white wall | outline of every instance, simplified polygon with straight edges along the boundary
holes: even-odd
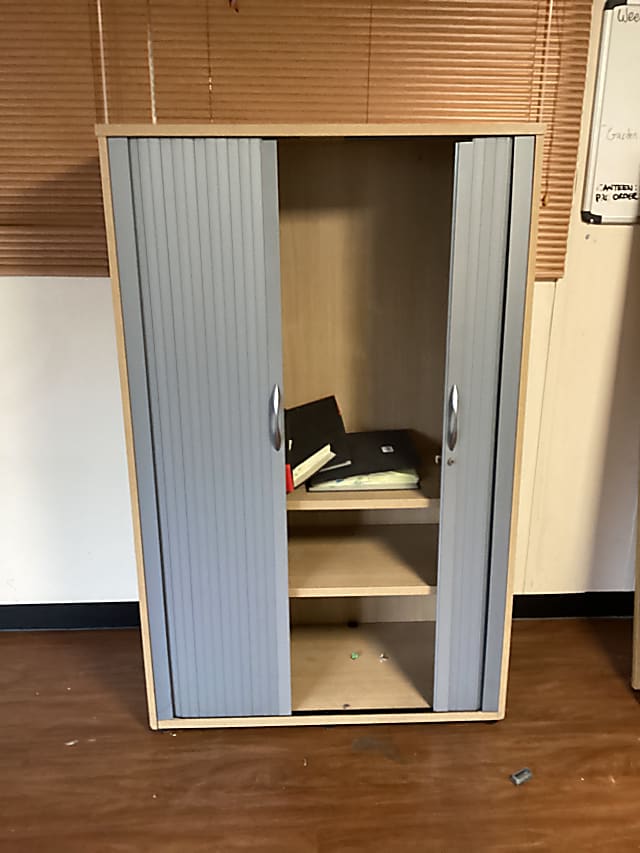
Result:
[[[566,592],[590,590],[628,590],[634,587],[635,523],[638,487],[638,449],[640,434],[640,226],[586,226],[579,218],[603,0],[595,4],[576,186],[569,236],[565,278],[555,283],[537,283],[534,294],[533,335],[525,454],[526,458],[523,503],[531,527],[520,530],[521,575],[516,579],[516,592]]]
[[[137,597],[122,418],[109,280],[92,278],[4,278],[0,278],[0,603],[130,600]]]

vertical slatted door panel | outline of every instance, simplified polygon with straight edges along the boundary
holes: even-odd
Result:
[[[509,231],[503,328],[497,416],[498,420],[493,502],[494,507],[492,528],[485,660],[482,705],[484,711],[499,711],[505,621],[511,614],[508,599],[508,573],[516,443],[525,303],[529,252],[535,144],[534,138],[523,136],[514,138]]]
[[[438,583],[434,707],[436,711],[477,710],[481,705],[484,659],[496,433],[496,415],[502,333],[513,143],[510,138],[486,138],[456,144],[456,160],[447,355]],[[459,391],[457,441],[451,450],[447,444],[448,429],[452,424],[450,393],[455,385]]]
[[[146,596],[141,596],[141,601],[146,602],[152,673],[146,672],[147,680],[152,677],[157,720],[174,717],[164,601],[164,590],[156,493],[156,469],[153,450],[145,342],[140,295],[139,265],[133,202],[132,176],[128,142],[123,137],[109,140],[109,171],[117,254],[118,278],[126,353],[127,374],[133,437],[136,480],[132,495],[137,497],[144,564]],[[152,721],[155,716],[150,708]]]
[[[285,510],[282,454],[271,447],[267,404],[273,384],[281,382],[277,240],[276,142],[240,139],[138,139],[129,141],[156,473],[170,657],[175,713],[179,717],[262,715],[290,713]]]

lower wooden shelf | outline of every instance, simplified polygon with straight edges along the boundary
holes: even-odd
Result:
[[[426,709],[431,707],[433,680],[434,622],[413,623],[378,623],[364,624],[354,628],[338,626],[293,626],[291,635],[292,711],[332,711],[410,709]]]
[[[289,596],[295,598],[346,596],[380,596],[384,595],[405,596],[415,595],[422,596],[434,594],[436,590],[438,529],[434,525],[408,524],[404,525],[365,525],[353,528],[347,527],[300,529],[291,529],[289,533]]]

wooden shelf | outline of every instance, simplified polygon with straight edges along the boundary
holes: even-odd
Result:
[[[372,623],[353,628],[339,626],[293,627],[291,636],[292,707],[294,711],[360,710],[429,708],[432,695],[433,671],[434,622],[414,623]]]
[[[384,490],[357,492],[309,492],[302,486],[287,496],[287,509],[292,511],[315,510],[360,510],[406,509],[439,508],[440,500],[436,497],[427,497],[421,489],[401,490]]]
[[[437,553],[437,529],[434,525],[411,524],[407,525],[365,525],[355,528],[321,528],[289,530],[289,595],[293,598],[364,596],[426,596],[436,593]]]

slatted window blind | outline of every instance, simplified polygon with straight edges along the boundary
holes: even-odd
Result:
[[[151,118],[151,84],[148,49],[152,42],[152,22],[147,4],[138,0],[88,0],[82,11],[90,22],[92,50],[91,54],[96,94],[93,117],[95,121],[125,122],[130,121],[148,122]],[[105,100],[108,108],[105,117]]]
[[[63,0],[53,3],[46,0],[3,0],[0,15],[0,169],[0,274],[105,274],[107,265],[99,171],[96,160],[96,145],[92,126],[95,120],[94,78],[92,72],[89,21],[86,4],[80,0]]]
[[[295,121],[405,121],[456,118],[487,118],[543,121],[547,125],[536,274],[540,279],[562,276],[577,152],[592,8],[591,0],[512,0],[502,5],[478,0],[286,0],[237,0],[238,13],[224,0],[65,0],[53,4],[5,0],[0,61],[7,66],[0,80],[0,93],[9,122],[2,149],[5,180],[0,195],[0,272],[106,273],[106,265],[93,127],[94,121]]]

